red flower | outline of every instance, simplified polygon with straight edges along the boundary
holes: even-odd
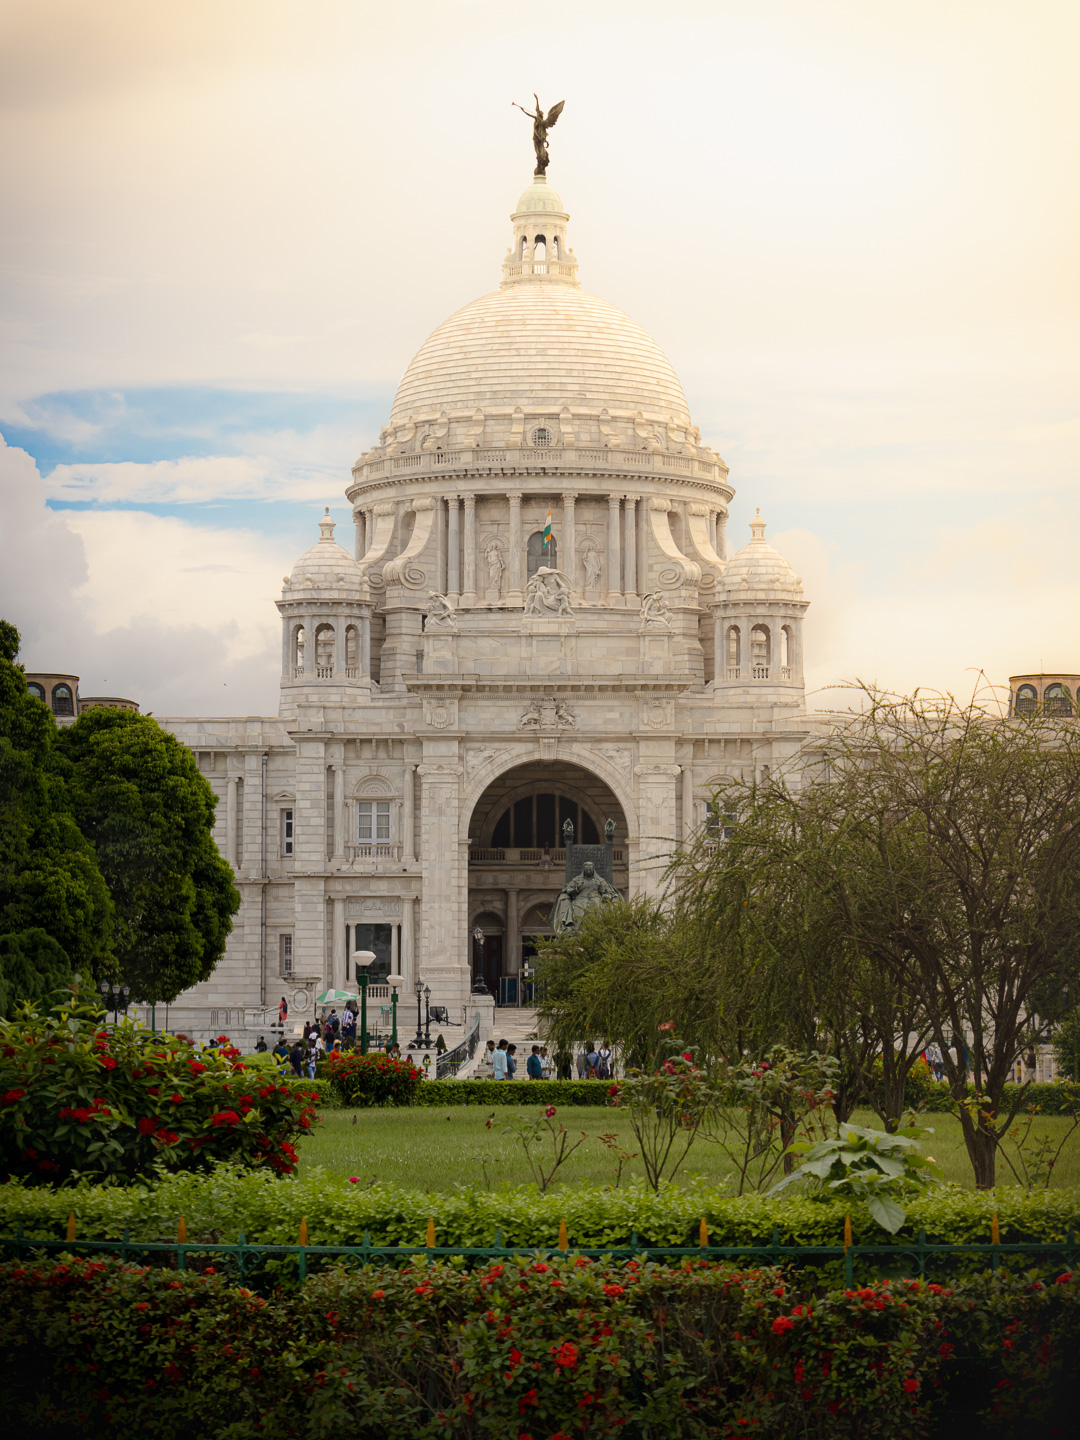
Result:
[[[137,1124],[138,1133],[146,1135],[153,1134],[157,1126],[157,1122],[153,1118],[145,1117],[139,1120]]]
[[[772,1330],[774,1334],[782,1335],[787,1331],[795,1328],[795,1323],[789,1316],[779,1316],[772,1323]]]
[[[511,1367],[517,1367],[522,1361],[523,1357],[522,1352],[515,1347],[510,1350],[509,1363]]]
[[[692,1052],[687,1052],[682,1055],[683,1059],[688,1062],[692,1061]]]
[[[183,1103],[184,1098],[180,1093],[175,1093],[170,1097],[171,1103],[176,1104]]]
[[[658,1030],[663,1031],[673,1031],[675,1028],[675,1022],[674,1020],[658,1023]]]
[[[8,1104],[12,1104],[23,1098],[26,1093],[24,1089],[13,1089],[6,1092],[3,1097],[3,1103]]]
[[[189,1070],[193,1075],[201,1073],[205,1071],[207,1067],[201,1063],[193,1060],[188,1062],[188,1066]]]
[[[377,1289],[372,1292],[372,1299],[381,1299],[385,1298],[385,1291],[381,1289]]]
[[[604,1294],[612,1298],[624,1295],[625,1291],[623,1286],[616,1284],[606,1284],[602,1287]]]
[[[210,1124],[214,1126],[232,1125],[240,1123],[240,1116],[234,1111],[218,1111],[211,1117]]]
[[[904,1380],[903,1387],[906,1393],[913,1393],[919,1389],[919,1380],[910,1376]]]
[[[110,1070],[116,1068],[117,1064],[116,1060],[110,1056],[100,1056],[100,1062],[102,1067]]]
[[[166,1146],[170,1146],[179,1143],[179,1136],[162,1128],[156,1134],[155,1138],[162,1144]]]
[[[556,1107],[552,1105],[547,1105],[545,1112],[546,1117],[550,1119],[554,1117],[556,1113]]]
[[[567,1341],[557,1348],[552,1346],[550,1352],[552,1354],[556,1367],[567,1368],[575,1368],[578,1362],[579,1354],[577,1347],[571,1342]]]
[[[537,1406],[539,1402],[538,1393],[534,1387],[519,1399],[519,1412],[522,1413],[530,1406]]]

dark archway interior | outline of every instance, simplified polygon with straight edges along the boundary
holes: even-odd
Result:
[[[474,848],[556,849],[563,845],[563,825],[567,819],[574,825],[574,839],[579,843],[600,843],[607,818],[616,821],[615,844],[626,843],[628,828],[620,805],[606,783],[580,765],[537,762],[513,768],[493,782],[478,801],[470,821],[470,840]]]

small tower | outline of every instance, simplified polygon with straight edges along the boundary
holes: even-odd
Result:
[[[282,597],[276,604],[282,617],[282,714],[293,711],[302,700],[339,701],[349,696],[355,703],[358,691],[370,692],[370,619],[373,604],[363,598],[362,571],[355,558],[334,541],[335,524],[327,509],[319,524],[320,540],[299,558],[290,576],[284,577]]]
[[[511,217],[514,228],[513,243],[504,260],[501,289],[513,284],[554,281],[577,286],[577,261],[567,244],[566,229],[569,217],[559,196],[548,183],[545,175],[536,175],[527,189],[523,192]]]
[[[804,598],[801,582],[786,559],[765,540],[766,523],[757,511],[751,523],[752,540],[729,561],[712,607],[715,623],[715,647],[714,692],[723,692],[727,698],[734,698],[733,692],[742,692],[756,703],[768,692],[778,692],[779,703],[792,703],[804,690],[802,622],[809,602]]]

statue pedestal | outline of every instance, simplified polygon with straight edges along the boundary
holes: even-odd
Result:
[[[523,672],[527,675],[558,675],[571,673],[576,655],[576,624],[573,617],[551,617],[527,616],[522,619],[521,642],[521,660]]]
[[[423,638],[423,662],[425,674],[449,674],[456,673],[458,669],[457,652],[457,635],[453,631],[425,631]]]
[[[670,630],[655,629],[641,632],[639,636],[639,666],[641,674],[664,674],[670,672],[673,635]]]

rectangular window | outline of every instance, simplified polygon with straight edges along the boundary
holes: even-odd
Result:
[[[293,971],[293,934],[280,934],[279,939],[279,973],[282,978],[291,978]]]
[[[708,800],[705,804],[705,826],[707,831],[724,839],[731,839],[734,835],[738,817],[734,811],[728,810],[721,811],[715,802]]]
[[[387,801],[360,801],[357,806],[358,820],[358,839],[360,843],[389,842],[391,834],[391,803]]]
[[[281,852],[283,856],[293,856],[294,832],[293,811],[290,809],[281,811]]]

